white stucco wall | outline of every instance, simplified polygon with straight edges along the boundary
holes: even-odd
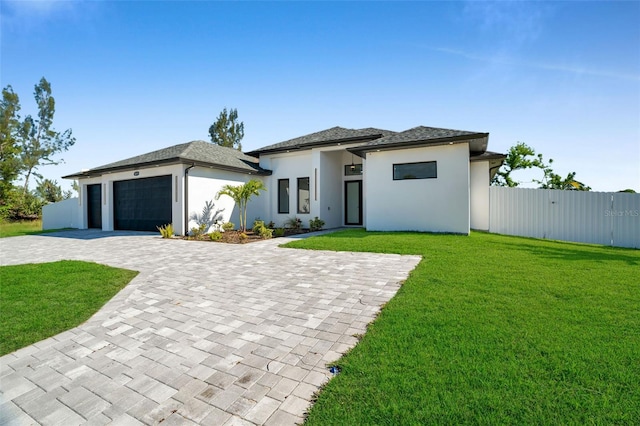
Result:
[[[341,226],[343,222],[343,201],[342,160],[342,152],[320,152],[319,182],[320,190],[319,195],[320,203],[317,216],[325,222],[324,228],[333,228]]]
[[[489,231],[489,226],[490,211],[489,194],[490,178],[489,161],[476,161],[470,163],[470,225],[471,229],[482,230]]]
[[[185,211],[183,201],[185,186],[185,171],[188,165],[182,164],[163,166],[112,173],[97,177],[80,179],[81,195],[79,202],[78,228],[86,229],[88,225],[87,205],[84,201],[87,197],[87,186],[93,184],[100,184],[102,193],[102,229],[106,231],[114,230],[113,203],[113,183],[117,181],[136,179],[168,175],[172,175],[172,223],[176,234],[185,235]],[[264,177],[209,168],[196,167],[189,170],[188,175],[189,197],[188,216],[196,212],[200,214],[206,201],[213,200],[216,208],[223,208],[223,221],[230,221],[239,227],[239,216],[238,209],[229,197],[223,196],[218,200],[214,200],[217,193],[225,184],[238,185],[244,183],[253,178],[264,180]],[[267,197],[265,193],[261,191],[261,196],[252,198],[248,205],[247,220],[251,226],[255,218],[259,217],[263,218],[266,208]],[[186,231],[197,225],[193,221],[189,221]]]
[[[172,175],[172,221],[176,234],[182,233],[183,226],[183,215],[182,202],[184,167],[183,165],[178,164],[174,165],[162,166],[110,173],[98,177],[78,179],[81,190],[80,203],[81,212],[79,229],[86,229],[88,221],[87,212],[87,205],[85,201],[87,198],[87,185],[96,184],[102,184],[102,230],[111,232],[114,228],[113,205],[113,182],[117,181],[138,179],[168,175]],[[138,173],[137,177],[134,173]]]
[[[189,194],[188,200],[189,204],[188,212],[190,218],[193,213],[201,214],[206,202],[213,200],[215,206],[215,210],[224,209],[221,213],[223,222],[233,222],[238,228],[240,224],[239,213],[239,209],[231,198],[227,196],[221,196],[216,201],[216,195],[224,185],[240,185],[246,183],[251,179],[264,180],[262,176],[252,175],[209,168],[195,167],[189,171],[189,180],[188,184]],[[247,227],[251,228],[254,220],[258,217],[264,219],[263,215],[264,211],[264,202],[267,197],[267,192],[261,191],[259,196],[255,196],[250,199],[247,210]],[[196,222],[190,219],[188,229],[196,226]]]
[[[303,220],[303,226],[307,227],[309,220],[319,214],[319,204],[315,197],[315,178],[311,150],[307,151],[262,155],[260,159],[260,166],[273,172],[265,181],[268,186],[267,200],[263,203],[264,213],[261,218],[267,222],[272,221],[278,226],[283,226],[286,220],[295,216]],[[298,213],[297,186],[297,178],[309,177],[310,189],[310,213]],[[278,179],[289,179],[289,214],[278,214]],[[319,163],[319,157],[315,160]]]
[[[82,212],[79,198],[75,197],[55,203],[44,205],[42,211],[42,230],[68,228],[79,228],[81,223],[81,216]]]
[[[434,232],[447,232],[468,234],[470,228],[469,205],[469,148],[467,142],[459,144],[367,153],[364,195],[366,200],[365,213],[367,229],[379,231],[406,230]],[[393,180],[393,164],[422,162],[437,161],[437,178],[429,179]]]
[[[260,164],[263,168],[271,170],[273,174],[264,180],[268,183],[270,192],[264,205],[266,221],[272,220],[280,227],[287,219],[295,216],[301,219],[305,228],[309,225],[309,220],[317,216],[325,222],[324,228],[332,228],[344,226],[344,181],[349,180],[362,180],[364,176],[344,176],[344,166],[349,164],[353,161],[357,164],[363,163],[362,159],[347,152],[346,147],[362,145],[362,143],[320,147],[309,150],[286,153],[268,154],[260,156]],[[310,213],[297,213],[297,181],[298,177],[310,177]],[[289,179],[290,191],[290,214],[278,214],[278,179]],[[363,188],[367,184],[363,181]],[[367,215],[363,210],[363,216]]]

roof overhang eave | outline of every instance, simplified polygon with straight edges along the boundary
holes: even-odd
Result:
[[[382,134],[374,134],[372,135],[355,137],[331,140],[330,141],[314,142],[294,145],[292,146],[269,149],[260,149],[245,153],[256,158],[263,154],[269,154],[302,150],[311,149],[315,147],[331,146],[336,145],[366,142],[377,139],[383,136]]]
[[[470,157],[470,161],[473,162],[480,161],[499,160],[503,161],[506,157],[506,155],[502,154],[492,154],[490,155],[475,155]]]
[[[466,135],[433,139],[412,141],[379,145],[363,146],[351,148],[347,148],[347,150],[361,158],[365,158],[367,152],[388,151],[398,149],[407,149],[416,147],[448,145],[478,140],[482,140],[481,149],[476,149],[479,147],[470,147],[470,151],[478,152],[477,151],[483,152],[486,151],[489,133],[478,133]]]
[[[264,169],[258,167],[252,170],[248,169],[193,160],[178,157],[167,159],[150,162],[119,166],[107,168],[93,169],[61,177],[65,179],[74,179],[96,177],[111,173],[129,171],[152,168],[166,165],[185,164],[193,165],[201,167],[211,168],[247,174],[266,175],[271,175],[272,171]]]

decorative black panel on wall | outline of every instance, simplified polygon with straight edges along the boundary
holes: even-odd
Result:
[[[90,185],[87,185],[87,210],[88,228],[95,228],[102,229],[102,203],[101,184],[94,184]]]

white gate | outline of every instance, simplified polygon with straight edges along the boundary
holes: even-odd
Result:
[[[532,189],[497,187],[490,187],[490,232],[511,235],[589,243],[636,248],[640,248],[640,194]]]

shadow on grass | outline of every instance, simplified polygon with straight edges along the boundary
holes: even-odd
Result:
[[[536,240],[537,244],[531,244],[524,242],[520,237],[518,243],[506,241],[499,242],[503,245],[515,250],[526,251],[534,255],[550,259],[569,261],[589,261],[599,263],[604,263],[614,261],[621,261],[633,266],[640,265],[640,251],[634,249],[617,247],[601,246],[583,244],[558,241],[548,241],[550,245],[540,245],[546,240]]]
[[[71,228],[61,228],[63,229],[42,230],[24,231],[14,232],[16,233],[1,231],[0,234],[0,238],[7,238],[19,236],[36,235],[42,235],[59,232],[73,229]]]

